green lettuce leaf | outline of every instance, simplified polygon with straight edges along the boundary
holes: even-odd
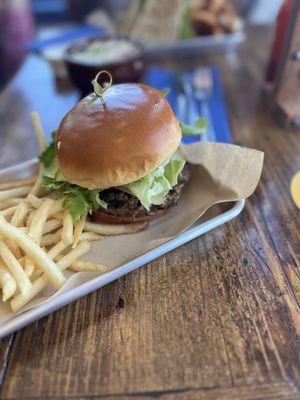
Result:
[[[182,160],[178,160],[172,159],[165,167],[165,169],[164,174],[170,185],[172,187],[176,185],[178,180],[178,177],[185,164],[185,161],[181,159]]]
[[[89,190],[75,185],[67,184],[62,190],[63,198],[63,207],[69,210],[73,220],[76,221],[80,219],[84,214],[89,213],[100,206],[106,209],[108,205],[104,200],[100,199],[100,192],[97,190]]]
[[[162,165],[146,176],[134,182],[118,187],[118,189],[129,193],[138,198],[143,206],[149,211],[151,205],[159,205],[164,202],[168,193],[177,183],[179,175],[184,166],[185,162],[184,160],[177,160],[171,158],[168,162]]]
[[[52,136],[52,140],[48,147],[44,150],[44,152],[38,157],[40,161],[44,166],[46,168],[48,168],[55,158],[55,141],[56,131],[54,131],[51,136]]]
[[[88,190],[77,185],[71,184],[64,180],[64,178],[57,167],[55,159],[54,159],[47,169],[45,169],[43,177],[43,182],[42,184],[45,189],[58,192],[63,199],[63,207],[68,209],[74,221],[79,220],[85,213],[91,213],[93,209],[100,207],[107,208],[108,204],[100,198],[100,191],[96,190]]]
[[[91,204],[89,200],[89,196],[86,192],[81,190],[78,188],[71,188],[73,189],[68,189],[63,192],[63,207],[69,210],[73,220],[76,221],[78,220],[85,214],[92,211]]]
[[[183,136],[188,135],[199,135],[205,133],[207,128],[207,120],[203,118],[199,118],[193,125],[188,125],[184,123],[179,121],[179,123],[181,130]]]

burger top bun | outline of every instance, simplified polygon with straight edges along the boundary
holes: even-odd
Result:
[[[90,189],[101,189],[123,185],[134,181],[146,175],[155,169],[165,161],[176,151],[181,139],[181,130],[168,101],[162,93],[154,88],[139,84],[118,84],[110,87],[103,95],[104,105],[99,98],[94,99],[94,94],[87,96],[71,109],[61,122],[56,137],[56,155],[58,167],[68,182]]]

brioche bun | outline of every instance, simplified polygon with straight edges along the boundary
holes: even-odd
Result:
[[[165,161],[176,151],[181,139],[181,130],[168,101],[162,93],[154,88],[139,84],[119,84],[112,86],[105,92],[104,97],[105,104],[103,105],[99,98],[93,101],[93,94],[86,97],[73,107],[60,124],[56,137],[56,155],[58,166],[67,181],[89,189],[103,189],[123,185],[134,181],[146,175],[154,170]]]

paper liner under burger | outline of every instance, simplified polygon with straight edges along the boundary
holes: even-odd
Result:
[[[188,228],[203,215],[206,210],[217,203],[235,201],[249,197],[255,189],[258,183],[262,169],[263,161],[263,153],[259,151],[232,145],[208,142],[202,142],[183,146],[181,150],[185,157],[192,165],[192,177],[185,189],[177,205],[171,209],[166,215],[152,222],[147,230],[135,234],[106,237],[98,242],[93,242],[90,252],[84,259],[94,262],[107,265],[109,269],[113,269],[125,263],[166,242]],[[75,273],[68,270],[65,274],[68,280],[56,294],[65,292],[97,276],[95,272],[81,272]],[[24,308],[21,312],[37,306],[54,295],[54,289],[50,285],[42,292],[42,296],[35,299]],[[11,312],[9,304],[2,303],[0,310],[0,324],[16,315]],[[24,169],[20,172],[24,177]],[[19,178],[17,173],[13,178]]]

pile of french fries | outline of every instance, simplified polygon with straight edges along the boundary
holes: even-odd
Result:
[[[102,239],[104,235],[114,235],[137,232],[145,227],[143,223],[124,225],[114,225],[94,223],[86,220],[86,216],[74,224],[68,209],[63,209],[62,200],[57,198],[54,193],[46,192],[41,186],[43,168],[40,166],[38,175],[25,179],[0,184],[0,284],[3,302],[10,301],[10,305],[13,312],[17,312],[38,295],[48,284],[57,290],[67,281],[62,271],[68,270],[76,272],[85,271],[94,271],[100,274],[106,272],[108,268],[106,266],[80,260],[80,257],[88,252],[92,241]],[[45,149],[45,141],[38,115],[33,113],[32,117],[41,152]]]

